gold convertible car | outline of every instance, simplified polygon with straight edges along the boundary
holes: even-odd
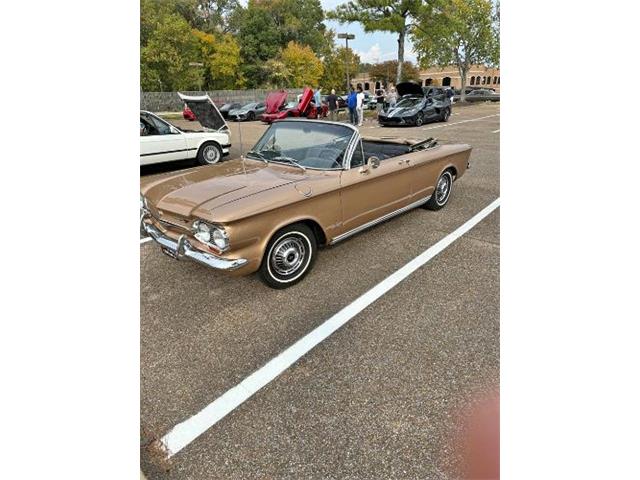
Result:
[[[204,166],[160,178],[146,178],[141,181],[141,233],[159,244],[163,252],[175,259],[188,259],[238,276],[257,272],[267,285],[274,288],[286,288],[302,280],[314,263],[319,246],[332,245],[378,223],[418,206],[438,210],[446,205],[454,182],[468,169],[471,146],[462,144],[442,145],[432,138],[420,141],[415,140],[361,137],[357,129],[351,125],[317,120],[292,119],[274,122],[245,157],[210,166]]]

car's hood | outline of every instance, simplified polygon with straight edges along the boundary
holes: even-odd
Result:
[[[245,162],[244,169],[240,158],[217,165],[199,168],[148,183],[142,187],[142,192],[153,207],[161,211],[185,217],[195,217],[215,220],[215,209],[224,205],[255,194],[304,180],[305,175],[295,169],[291,171],[287,168],[250,161]]]
[[[267,97],[265,101],[266,109],[265,113],[274,113],[278,111],[282,105],[286,102],[287,96],[287,92],[284,90],[280,90],[278,91],[270,92]]]
[[[394,107],[390,108],[385,112],[383,113],[388,117],[400,117],[408,113],[409,112],[413,112],[410,114],[415,114],[415,110],[419,108],[420,106],[421,105],[417,105],[413,107]]]
[[[184,95],[178,92],[178,94],[195,116],[198,121],[203,127],[216,131],[226,127],[228,128],[226,123],[220,112],[208,95],[202,96],[190,96]]]
[[[396,89],[399,96],[409,95],[407,94],[424,96],[424,91],[422,87],[418,84],[414,82],[401,82],[396,85]]]

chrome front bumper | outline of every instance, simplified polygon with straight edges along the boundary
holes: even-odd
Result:
[[[239,268],[247,263],[247,259],[226,259],[207,252],[196,249],[190,244],[185,235],[181,235],[177,241],[165,235],[157,228],[153,225],[144,221],[148,216],[142,215],[140,221],[140,230],[142,235],[151,237],[156,242],[160,245],[164,253],[177,260],[188,259],[215,269],[230,271]]]

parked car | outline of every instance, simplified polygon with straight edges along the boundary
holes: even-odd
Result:
[[[270,92],[265,100],[265,112],[258,117],[258,118],[262,119],[263,114],[273,114],[278,112],[284,109],[286,104],[288,95],[286,90],[280,90],[276,91]],[[295,102],[294,106],[298,104]]]
[[[220,113],[222,114],[223,118],[227,119],[230,111],[234,109],[237,109],[242,107],[243,106],[239,103],[235,102],[231,103],[226,103],[222,105],[219,109]]]
[[[375,110],[377,107],[377,98],[373,95],[368,92],[364,92],[364,96],[365,96],[363,105],[363,109],[371,110]]]
[[[488,89],[475,89],[468,93],[465,98],[466,102],[471,102],[492,101],[492,102],[500,100],[500,94]]]
[[[333,244],[419,205],[437,211],[447,204],[455,181],[464,174],[469,165],[471,146],[462,144],[440,145],[432,138],[419,141],[384,138],[362,138],[354,126],[335,122],[301,119],[287,119],[272,123],[244,159],[235,159],[216,166],[177,172],[162,179],[144,177],[141,184],[141,233],[154,239],[165,254],[177,260],[187,259],[238,276],[257,272],[264,283],[273,288],[286,288],[302,280],[312,267],[320,246]]]
[[[312,102],[313,98],[313,90],[310,88],[305,88],[296,106],[292,108],[285,108],[273,113],[266,113],[260,116],[261,120],[266,123],[270,123],[276,120],[292,117],[305,117],[315,119],[315,118],[326,117],[328,113],[328,107],[325,103],[318,107]]]
[[[260,115],[266,111],[266,107],[264,102],[251,102],[237,109],[230,110],[228,115],[228,119],[232,120],[241,121],[246,121],[244,120],[253,121]]]
[[[394,107],[387,107],[378,114],[378,121],[381,126],[392,126],[411,125],[420,126],[429,121],[447,121],[451,113],[451,101],[445,94],[443,89],[438,87],[422,87],[416,83],[412,82],[402,82],[396,85],[396,87],[399,98]]]
[[[186,120],[191,121],[195,121],[196,119],[195,115],[193,113],[186,104],[184,104],[183,111],[183,118]]]
[[[140,165],[145,165],[172,161],[192,159],[197,160],[201,165],[206,165],[218,163],[224,155],[228,155],[231,146],[230,133],[227,125],[216,106],[208,96],[194,97],[186,96],[178,93],[204,129],[204,131],[197,131],[181,129],[156,115],[147,111],[140,111]]]

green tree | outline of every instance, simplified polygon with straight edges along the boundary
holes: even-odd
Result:
[[[280,56],[280,60],[288,73],[288,77],[287,86],[297,88],[306,86],[317,87],[324,70],[322,63],[309,46],[299,44],[291,40],[282,52]]]
[[[162,14],[156,20],[155,28],[149,32],[145,46],[141,48],[141,85],[144,91],[167,90],[178,90],[197,89],[203,84],[203,71],[188,64],[199,59],[199,52],[197,39],[192,33],[192,28],[184,18],[178,14],[173,14]]]
[[[240,45],[244,72],[251,87],[258,86],[268,81],[268,72],[265,68],[266,61],[276,59],[281,51],[292,41],[300,45],[308,45],[316,55],[322,57],[329,53],[333,44],[333,33],[324,25],[324,13],[319,0],[249,0],[246,7],[237,8],[229,21]]]
[[[194,29],[192,34],[198,39],[200,51],[200,62],[204,64],[205,69],[204,74],[204,84],[207,89],[230,89],[242,87],[245,82],[240,69],[241,60],[240,55],[240,48],[234,38],[229,34],[210,34]]]
[[[360,62],[360,58],[350,47],[348,50],[344,47],[338,47],[325,56],[323,60],[324,68],[324,73],[320,83],[324,89],[329,90],[333,88],[337,91],[345,91],[346,85],[346,69],[348,64],[348,69],[352,78],[359,70]]]
[[[398,63],[396,59],[387,61],[371,65],[368,72],[371,79],[373,80],[384,81],[387,85],[397,71]],[[402,68],[402,73],[400,81],[419,81],[419,71],[415,65],[411,62],[405,61]]]
[[[437,0],[423,8],[418,18],[417,27],[412,33],[413,42],[421,66],[428,67],[435,64],[441,66],[456,65],[460,73],[462,84],[461,101],[465,101],[465,90],[469,69],[476,64],[497,64],[499,60],[499,40],[491,0]]]
[[[396,73],[396,84],[402,80],[402,69],[404,65],[404,57],[405,39],[412,26],[412,20],[421,10],[422,0],[355,0],[339,6],[335,10],[328,13],[327,17],[343,22],[358,22],[362,24],[366,32],[383,31],[397,33],[398,53],[398,61]]]

